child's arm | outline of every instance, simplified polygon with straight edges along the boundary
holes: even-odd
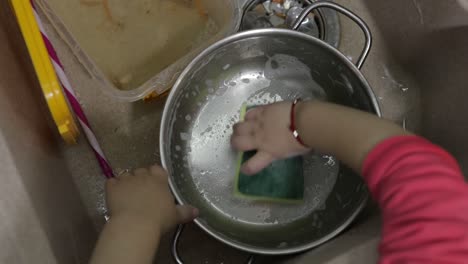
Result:
[[[339,159],[357,171],[359,171],[366,155],[377,143],[391,136],[409,134],[395,124],[378,118],[371,114],[341,106],[317,101],[318,102],[299,102],[295,109],[296,128],[305,144],[323,153],[332,153]],[[289,129],[290,121],[291,102],[284,102],[261,107],[257,107],[246,114],[245,121],[234,126],[234,135],[231,139],[233,147],[243,151],[255,149],[259,150],[257,155],[250,162],[246,162],[242,168],[243,172],[249,174],[254,174],[276,159],[284,158],[293,154],[303,153],[309,151],[296,141]]]
[[[116,179],[108,180],[106,187],[106,199],[108,208],[110,212],[110,218],[101,234],[90,262],[92,264],[110,263],[115,264],[123,263],[148,264],[152,263],[155,254],[159,243],[160,236],[176,224],[191,221],[199,212],[190,206],[176,206],[168,187],[167,176],[166,172],[159,166],[154,166],[148,169],[141,169],[135,170],[134,175],[125,174]]]
[[[298,104],[295,111],[296,127],[302,140],[306,145],[323,153],[333,154],[356,171],[362,173],[373,196],[382,209],[383,221],[382,241],[380,247],[381,258],[379,263],[466,263],[468,256],[468,189],[456,162],[449,154],[425,140],[409,134],[395,124],[367,113],[331,104],[319,102],[304,102]],[[242,151],[257,149],[257,154],[242,167],[243,173],[254,173],[268,165],[271,161],[306,152],[310,150],[300,145],[289,130],[291,102],[285,102],[252,109],[247,113],[245,121],[235,125],[231,142],[234,148]]]
[[[468,189],[458,165],[454,158],[442,149],[422,138],[414,136],[391,137],[379,144],[369,153],[363,164],[363,175],[373,196],[382,209],[383,226],[380,246],[381,264],[400,263],[437,263],[466,264],[468,259]]]

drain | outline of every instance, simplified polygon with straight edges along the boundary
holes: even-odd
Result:
[[[317,0],[251,0],[246,6],[243,16],[240,29],[242,31],[261,28],[290,28],[296,19],[305,7]],[[323,40],[333,46],[338,48],[340,37],[340,27],[338,14],[334,10],[322,8],[308,15],[299,28],[299,31]]]

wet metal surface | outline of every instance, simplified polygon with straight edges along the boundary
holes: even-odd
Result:
[[[170,185],[179,202],[193,204],[201,210],[201,217],[195,221],[204,229],[219,239],[241,249],[264,254],[280,254],[297,252],[322,243],[335,235],[348,224],[362,207],[368,195],[360,177],[338,163],[333,157],[318,154],[306,156],[304,160],[305,191],[303,204],[294,205],[281,205],[273,203],[261,203],[235,197],[233,192],[238,153],[232,150],[229,141],[233,126],[239,119],[241,105],[259,105],[298,98],[324,100],[358,108],[380,114],[369,87],[355,66],[345,57],[328,45],[312,37],[289,30],[263,29],[241,33],[219,42],[202,53],[188,66],[174,86],[166,105],[161,128],[161,154],[163,163],[170,173]]]
[[[421,105],[425,110],[424,134],[450,150],[462,163],[462,167],[467,168],[466,139],[463,119],[461,115],[468,99],[464,71],[467,60],[462,54],[466,54],[466,14],[448,1],[418,1],[425,22],[422,26],[418,11],[411,1],[403,0],[390,1],[380,0],[338,0],[337,2],[353,10],[368,23],[374,36],[374,43],[370,54],[363,68],[363,72],[373,89],[381,107],[383,116],[400,124],[404,123],[409,130],[421,130]],[[102,93],[98,81],[91,78],[50,26],[46,24],[46,28],[65,66],[65,70],[71,81],[102,146],[114,168],[130,169],[160,162],[158,142],[160,121],[164,104],[163,100],[149,102],[123,103]],[[361,219],[340,237],[315,250],[292,259],[269,259],[262,263],[375,263],[379,226],[375,214]],[[104,179],[92,153],[84,138],[80,138],[78,146],[63,146],[63,151],[72,175],[62,175],[72,178],[80,192],[81,198],[98,230],[102,227],[104,202],[103,185]],[[247,258],[247,254],[219,242],[194,225],[189,225],[182,236],[180,250],[183,257],[195,263],[218,264],[241,263]],[[362,47],[361,31],[345,18],[340,18],[342,30],[339,49],[350,59],[356,59]],[[170,255],[170,235],[163,238],[156,263],[172,263]],[[361,250],[360,244],[371,243],[369,248]],[[448,36],[457,38],[453,43],[445,41]],[[443,53],[440,47],[449,52],[449,56]],[[443,28],[440,32],[430,30]],[[456,31],[449,30],[456,27]]]

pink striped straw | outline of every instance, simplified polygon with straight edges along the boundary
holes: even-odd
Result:
[[[85,114],[77,99],[76,95],[73,90],[72,86],[66,75],[62,64],[51,42],[44,29],[42,22],[39,17],[33,0],[31,0],[31,3],[35,17],[51,60],[66,96],[72,108],[75,113],[84,132],[90,145],[105,176],[108,178],[114,177],[113,171],[100,146]]]

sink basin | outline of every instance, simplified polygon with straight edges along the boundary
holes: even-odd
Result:
[[[468,128],[468,122],[458,116],[468,111],[468,86],[465,80],[468,67],[468,11],[464,11],[456,0],[435,1],[409,0],[337,0],[338,3],[352,10],[367,22],[374,36],[374,45],[362,70],[378,98],[383,116],[442,145],[455,155],[466,173],[468,169],[468,137],[463,135]],[[49,24],[44,24],[56,47],[71,81],[110,162],[116,171],[129,170],[159,162],[158,135],[164,100],[130,103],[122,103],[102,93],[99,81],[91,78]],[[375,263],[377,256],[377,245],[379,238],[380,219],[375,205],[370,205],[354,225],[339,237],[320,247],[300,255],[281,258],[258,258],[258,263],[327,263]],[[64,168],[61,176],[76,186],[78,192],[63,192],[56,195],[71,195],[80,200],[96,230],[100,230],[104,222],[105,211],[103,190],[104,178],[84,137],[81,137],[77,146],[63,146],[49,150],[60,157],[59,161]],[[190,263],[243,263],[249,254],[235,250],[215,240],[193,225],[189,225],[182,237],[179,251],[184,259],[191,259]],[[356,25],[341,17],[342,32],[340,50],[350,58],[357,58],[363,44],[362,34]],[[157,263],[171,263],[170,250],[171,237],[167,236],[163,240],[157,256]],[[32,72],[19,68],[8,68],[26,76]],[[53,219],[60,211],[49,210],[49,216],[40,219]],[[23,134],[5,133],[2,126],[3,137],[19,137]],[[0,70],[5,72],[10,62],[5,59],[0,62],[3,66]],[[23,129],[13,122],[8,129]],[[17,100],[16,104],[21,104],[21,100],[12,96],[8,100]],[[52,244],[53,249],[61,250],[58,244]],[[35,123],[27,124],[33,132]],[[50,137],[41,135],[45,138],[41,143],[48,141]],[[35,158],[19,156],[15,159]],[[50,224],[43,228],[54,229]],[[8,106],[1,104],[2,111]],[[23,114],[13,111],[12,115]],[[38,114],[41,119],[47,115]],[[17,48],[18,53],[25,52]],[[40,167],[46,173],[48,169]],[[47,186],[42,186],[45,193]]]
[[[394,66],[414,81],[414,87],[408,86],[408,92],[412,94],[411,101],[406,102],[410,115],[407,123],[410,127],[436,143],[440,144],[452,153],[460,163],[466,175],[468,163],[468,139],[464,133],[468,127],[468,123],[464,118],[460,118],[460,113],[464,113],[468,109],[465,102],[468,97],[466,78],[466,70],[468,66],[468,11],[464,10],[455,0],[447,1],[421,1],[417,0],[407,1],[369,1],[364,1],[387,47],[389,53],[395,61]]]
[[[468,139],[465,135],[468,124],[460,115],[468,110],[465,102],[468,98],[466,71],[468,67],[468,11],[462,9],[457,1],[381,0],[339,0],[338,2],[360,15],[369,25],[374,37],[374,44],[364,67],[363,72],[377,96],[384,117],[420,134],[445,148],[454,155],[459,162],[465,175],[468,173]],[[349,231],[324,246],[301,255],[272,262],[294,264],[307,263],[376,263],[378,257],[377,250],[379,239],[380,219],[377,211],[371,204],[368,209]],[[341,18],[341,24],[343,29],[340,49],[346,54],[355,54],[361,45],[359,30]]]

